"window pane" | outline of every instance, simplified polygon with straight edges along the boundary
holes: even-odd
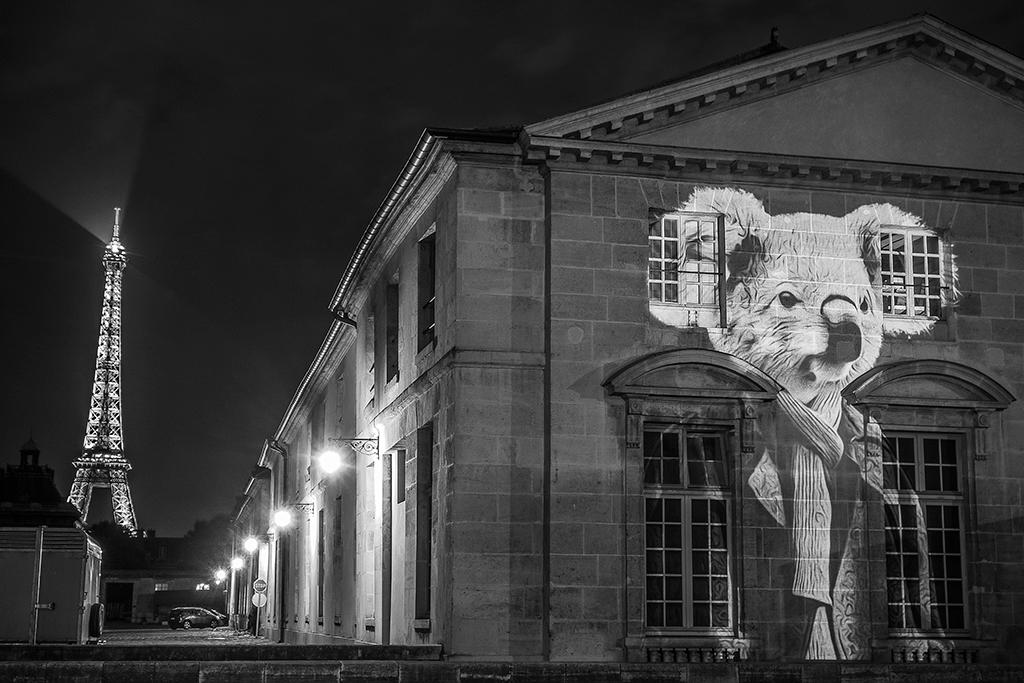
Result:
[[[712,524],[726,524],[726,504],[724,500],[716,499],[707,501],[710,514],[709,519]]]
[[[679,551],[666,551],[664,555],[665,560],[664,565],[664,574],[676,574],[681,575],[683,570],[682,563],[682,553]]]
[[[659,432],[645,431],[643,443],[644,461],[644,483],[656,484],[661,482],[661,466],[662,448],[661,435]],[[660,510],[658,515],[660,519]]]
[[[681,524],[666,524],[665,529],[665,548],[682,548],[682,543]]]
[[[711,501],[704,499],[695,499],[691,501],[692,518],[695,523],[705,523],[709,521],[709,514],[708,505]]]
[[[662,439],[662,478],[661,483],[672,485],[681,484],[680,467],[681,463],[679,449],[679,443],[680,435],[676,432],[669,432],[661,435]]]
[[[677,498],[664,499],[663,505],[664,513],[664,518],[666,522],[681,522],[682,520],[681,513],[682,501]]]
[[[726,482],[725,476],[724,445],[722,436],[718,434],[703,434],[698,432],[688,434],[686,441],[687,472],[689,480],[688,485],[696,487],[709,487],[720,488],[724,486]]]
[[[683,626],[682,613],[682,602],[670,603],[665,604],[665,627],[679,627]]]
[[[673,578],[666,578],[665,585],[665,598],[669,601],[681,601],[683,597],[682,585],[682,581],[681,577],[677,577]]]
[[[706,575],[711,573],[711,564],[709,560],[709,553],[705,551],[693,551],[691,555],[692,561],[692,573],[695,575]]]
[[[663,500],[659,498],[645,498],[646,522],[661,521],[663,513]]]

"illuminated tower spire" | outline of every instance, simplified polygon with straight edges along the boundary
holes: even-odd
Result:
[[[110,488],[115,522],[134,535],[137,525],[127,480],[127,471],[132,468],[124,455],[123,443],[120,382],[121,370],[121,294],[122,276],[127,260],[119,235],[121,209],[116,208],[112,237],[105,250],[102,260],[105,272],[105,280],[95,372],[82,456],[73,462],[77,471],[68,500],[80,511],[85,522],[94,488]]]

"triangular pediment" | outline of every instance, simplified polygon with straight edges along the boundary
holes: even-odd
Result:
[[[1024,166],[1024,145],[1018,132],[1024,128],[1024,61],[926,14],[795,50],[784,50],[528,126],[529,135],[659,146],[728,150],[838,159],[865,159],[906,164],[1019,172]]]
[[[948,70],[909,56],[882,63],[766,97],[757,98],[676,124],[629,136],[629,141],[653,145],[723,149],[841,159],[870,160],[906,164],[1019,172],[1024,168],[1024,106]]]

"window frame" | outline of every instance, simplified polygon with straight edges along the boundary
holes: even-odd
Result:
[[[647,297],[649,306],[686,311],[685,323],[689,326],[700,325],[726,327],[726,290],[725,216],[719,213],[688,211],[659,211],[651,211],[648,232],[647,281],[648,285]],[[686,243],[682,236],[682,227],[686,220],[714,219],[715,258],[696,263],[714,263],[716,270],[706,274],[714,277],[715,302],[708,303],[686,301],[685,294],[689,286],[683,280],[684,274],[690,272],[683,269]],[[665,220],[676,220],[678,224],[675,238],[678,267],[676,271],[677,301],[665,301],[664,289],[669,281],[664,279],[665,267],[659,268],[663,278],[651,281],[652,266],[656,260],[666,264],[664,244]],[[661,241],[660,258],[654,259],[649,248],[654,238]],[[660,283],[662,290],[659,300],[651,297],[651,286]],[[692,286],[699,288],[701,272],[698,265],[696,273],[699,281]],[[654,224],[659,225],[659,235],[651,234]]]
[[[889,625],[888,612],[890,605],[888,592],[889,570],[887,565],[885,570],[886,592],[886,626],[890,637],[965,637],[973,632],[972,611],[975,607],[970,599],[972,582],[969,537],[973,531],[971,477],[967,435],[961,430],[937,430],[933,428],[898,425],[887,427],[882,425],[882,466],[883,530],[885,534],[884,558],[888,561],[890,532],[888,507],[913,504],[920,512],[916,530],[919,539],[931,531],[927,518],[927,505],[956,506],[959,516],[959,557],[963,618],[963,625],[959,627],[931,626],[931,613],[926,608],[923,597],[917,604],[921,611],[921,627]],[[927,438],[953,440],[956,448],[956,491],[925,490],[925,467],[923,441]],[[892,489],[887,487],[884,472],[888,465],[886,440],[911,437],[914,441],[914,489]],[[931,582],[931,553],[928,547],[928,577]],[[933,593],[929,584],[927,602],[931,605]],[[949,601],[937,604],[949,605]]]
[[[646,478],[646,450],[642,442],[640,450],[641,460],[641,497],[643,501],[643,577],[642,622],[644,633],[650,636],[708,636],[731,637],[737,633],[739,605],[735,524],[737,499],[735,488],[738,454],[734,452],[737,439],[735,422],[695,420],[680,421],[661,418],[650,418],[643,421],[641,433],[645,442],[647,433],[656,432],[661,433],[672,432],[680,434],[680,443],[684,449],[689,433],[714,433],[720,436],[724,480],[720,486],[694,486],[685,481],[689,475],[685,451],[679,451],[683,475],[679,484],[648,482]],[[647,500],[681,500],[681,536],[680,549],[682,560],[679,576],[682,581],[683,626],[652,626],[649,621],[647,580],[652,576],[648,568],[648,554],[651,550],[647,536]],[[724,626],[694,626],[693,567],[693,502],[700,500],[719,500],[724,502],[725,516],[725,540],[728,606],[728,624]],[[654,575],[664,577],[670,575],[663,571]],[[708,606],[713,606],[709,593]],[[659,602],[667,603],[664,597]]]
[[[938,231],[926,227],[891,225],[882,225],[879,230],[879,276],[881,291],[883,315],[891,319],[902,320],[947,320],[951,287],[948,281],[951,273],[950,252],[945,239]],[[937,279],[939,287],[934,295],[928,292],[922,295],[926,302],[924,314],[913,313],[917,305],[913,300],[918,297],[913,283],[916,278]],[[893,267],[893,259],[897,253],[892,247],[891,236],[898,233],[904,238],[904,249],[902,253],[904,268],[899,277],[903,277],[903,284],[884,283],[887,276],[891,279],[897,277],[897,272]],[[897,296],[903,296],[906,300],[904,313],[893,312]],[[923,258],[926,272],[917,274],[914,269],[914,260],[917,256]],[[914,237],[924,237],[925,251],[920,253],[914,251]],[[928,260],[932,258],[936,259],[938,271],[934,274],[929,272]],[[936,252],[932,255],[927,249],[928,238],[936,240]],[[936,301],[934,315],[927,302],[932,299]],[[888,250],[885,246],[886,235],[890,236]],[[902,288],[902,295],[897,293],[897,288]],[[884,267],[888,258],[889,268]],[[890,310],[886,311],[887,299]]]
[[[417,353],[421,352],[434,344],[436,340],[436,304],[437,250],[436,229],[434,225],[418,240],[417,249],[417,308],[416,312],[417,344]]]

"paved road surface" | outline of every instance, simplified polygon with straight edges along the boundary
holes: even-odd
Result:
[[[161,628],[105,629],[99,642],[113,644],[175,644],[214,645],[237,644],[269,644],[268,639],[255,637],[244,631],[239,632],[228,627],[208,628],[194,628],[189,630]]]

